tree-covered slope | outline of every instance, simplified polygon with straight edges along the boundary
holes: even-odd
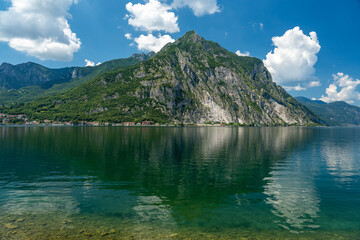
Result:
[[[295,99],[305,106],[318,116],[325,124],[330,126],[351,125],[360,125],[360,107],[355,106],[348,104],[344,102],[333,102],[328,104],[322,101],[316,100],[311,100],[304,97],[298,97]]]
[[[40,97],[49,96],[65,92],[84,83],[100,74],[110,71],[126,68],[151,57],[152,53],[147,55],[143,54],[135,54],[129,58],[112,60],[94,67],[76,67],[57,69],[50,69],[38,64],[32,63],[31,62],[17,65],[12,65],[4,62],[0,67],[0,104],[18,103],[22,103],[30,101]]]
[[[46,119],[64,121],[76,120],[81,121],[121,122],[130,121],[138,122],[146,120],[157,122],[164,122],[194,124],[213,122],[237,123],[247,125],[259,124],[264,125],[311,125],[319,123],[319,119],[294,99],[282,88],[276,85],[272,80],[270,74],[259,59],[251,57],[240,57],[226,50],[216,43],[208,41],[191,31],[175,42],[167,45],[153,57],[128,68],[103,74],[65,93],[43,99],[21,106],[13,106],[7,112],[18,113],[24,113],[33,119]]]

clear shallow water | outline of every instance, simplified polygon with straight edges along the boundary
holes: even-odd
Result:
[[[249,128],[205,127],[165,128],[117,127],[82,128],[48,127],[1,127],[0,132],[0,239],[202,239],[277,239],[281,238],[338,239],[360,239],[360,128]]]

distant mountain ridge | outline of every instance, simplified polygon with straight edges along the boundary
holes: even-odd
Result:
[[[219,123],[231,123],[245,125],[317,125],[320,121],[315,115],[289,95],[284,89],[273,82],[270,74],[260,59],[249,57],[241,57],[223,48],[217,43],[206,40],[191,30],[175,42],[167,44],[161,51],[149,59],[119,70],[107,72],[64,93],[41,99],[25,105],[15,105],[7,112],[14,113],[25,113],[32,119],[42,120],[47,119],[59,121],[92,121],[117,123],[150,121],[160,123],[190,124]]]
[[[0,88],[7,89],[17,89],[28,86],[35,85],[41,85],[48,82],[69,80],[76,77],[72,74],[76,68],[75,67],[59,69],[50,69],[35,63],[29,62],[27,63],[15,65],[4,63],[0,65]]]
[[[72,67],[56,69],[47,68],[39,64],[30,62],[16,65],[14,65],[7,63],[2,63],[0,66],[0,104],[19,102],[27,102],[43,96],[48,96],[64,92],[78,86],[102,73],[125,68],[133,65],[141,61],[147,60],[155,53],[143,54],[135,54],[128,58],[111,60],[94,67]]]
[[[354,106],[341,101],[329,103],[326,103],[320,100],[311,100],[307,98],[303,97],[296,97],[295,99],[299,102],[305,106],[319,117],[326,125],[330,126],[353,125],[360,125],[360,107]]]

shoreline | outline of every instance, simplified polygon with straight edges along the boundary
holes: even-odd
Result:
[[[254,128],[271,128],[275,127],[296,128],[349,128],[355,127],[354,128],[360,127],[360,125],[355,125],[333,126],[327,126],[323,125],[317,126],[295,125],[237,125],[215,124],[193,124],[185,125],[187,124],[181,125],[166,125],[162,124],[156,125],[133,125],[113,124],[93,125],[59,124],[0,124],[0,128],[5,127],[79,127],[84,128],[91,127],[89,128],[98,127],[127,127],[131,128],[158,127],[164,128],[171,127],[228,127],[239,128],[243,127]]]
[[[141,223],[137,223],[127,219],[120,219],[112,217],[106,218],[95,215],[61,215],[56,219],[47,215],[39,214],[22,214],[18,215],[6,215],[0,218],[1,223],[0,230],[0,236],[6,237],[6,239],[37,239],[35,240],[66,239],[143,239],[204,239],[208,240],[215,239],[274,239],[358,239],[360,235],[359,229],[329,229],[325,230],[307,229],[301,229],[293,230],[281,228],[258,229],[255,227],[229,227],[223,226],[218,228],[214,228],[195,226],[182,226],[175,224],[159,224],[147,222]]]

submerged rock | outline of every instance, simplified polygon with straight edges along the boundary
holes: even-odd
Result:
[[[10,223],[9,223],[4,226],[8,229],[16,229],[19,227]]]

